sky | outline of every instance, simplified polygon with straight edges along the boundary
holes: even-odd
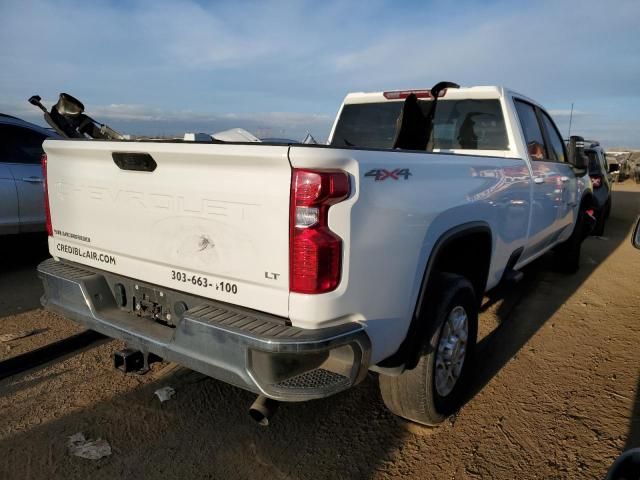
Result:
[[[346,92],[426,88],[444,79],[463,85],[505,85],[534,99],[547,107],[564,135],[568,135],[569,113],[573,102],[572,133],[601,141],[607,147],[640,147],[640,2],[636,0],[528,1],[360,1],[172,1],[0,0],[0,111],[42,124],[42,113],[25,100],[38,93],[48,107],[64,91],[82,100],[88,114],[124,133],[155,135],[181,134],[186,131],[213,132],[241,126],[261,137],[303,138],[308,131],[319,139],[325,139]]]

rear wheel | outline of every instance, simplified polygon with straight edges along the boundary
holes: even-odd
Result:
[[[579,269],[581,248],[582,243],[592,230],[594,226],[594,222],[591,215],[588,212],[588,208],[586,204],[582,204],[579,211],[578,217],[571,236],[565,241],[555,248],[555,267],[560,271],[566,273],[575,273]]]
[[[604,234],[606,221],[607,221],[610,211],[610,201],[607,202],[599,214],[594,228],[592,234],[592,235],[597,236],[603,236]]]
[[[379,379],[381,394],[387,408],[395,414],[412,421],[427,425],[436,425],[458,410],[463,402],[465,388],[471,366],[470,358],[475,348],[477,333],[477,302],[472,285],[468,280],[459,275],[444,273],[439,275],[437,303],[427,310],[425,317],[422,321],[431,322],[437,326],[430,338],[425,339],[417,366],[397,376],[380,375]]]

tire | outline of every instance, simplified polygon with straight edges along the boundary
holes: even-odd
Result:
[[[587,208],[583,203],[580,208],[577,221],[571,236],[567,240],[560,244],[555,249],[555,256],[554,263],[555,269],[561,272],[571,274],[578,271],[580,264],[580,256],[582,243],[587,236],[592,232],[592,224],[588,221],[586,212]]]
[[[437,283],[437,303],[431,308],[427,308],[421,321],[432,322],[437,326],[430,338],[425,339],[422,346],[419,360],[415,368],[408,370],[397,376],[379,375],[380,390],[384,403],[391,412],[406,419],[425,425],[437,425],[453,414],[462,406],[472,364],[471,358],[476,344],[477,334],[478,302],[471,283],[460,275],[440,273]],[[453,365],[460,364],[457,380],[451,383],[439,382],[446,377],[438,373],[447,371],[437,365],[447,353],[452,353],[455,357],[461,346],[465,347],[460,361],[454,361]],[[466,314],[467,336],[466,341],[455,342],[453,351],[444,349],[444,334],[451,332],[451,325],[460,322],[462,312]],[[463,337],[452,335],[448,339]],[[455,374],[455,366],[450,369]]]
[[[598,215],[596,223],[591,234],[595,236],[603,236],[604,234],[606,221],[608,217],[609,204],[607,203],[602,209],[601,213]]]

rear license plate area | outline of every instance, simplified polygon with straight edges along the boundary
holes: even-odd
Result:
[[[171,327],[175,326],[170,311],[170,302],[165,292],[159,289],[151,288],[136,284],[133,289],[132,296],[132,303],[133,313],[139,317],[153,320],[160,323]]]

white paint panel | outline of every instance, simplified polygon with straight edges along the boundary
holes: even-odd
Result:
[[[144,281],[283,316],[288,314],[288,275],[290,171],[286,146],[274,146],[129,142],[47,141],[44,146],[48,156],[48,176],[53,228],[57,231],[50,243],[50,254]],[[148,152],[158,164],[154,172],[122,171],[112,160],[112,152]],[[115,264],[100,261],[92,252],[115,258]]]
[[[412,317],[428,258],[439,238],[450,229],[469,222],[484,222],[492,231],[492,256],[487,287],[495,285],[500,278],[512,252],[525,245],[528,225],[531,179],[527,161],[516,159],[394,151],[374,151],[293,146],[289,155],[293,168],[340,168],[350,173],[353,187],[352,197],[329,209],[330,228],[344,240],[342,283],[335,291],[320,295],[290,294],[290,318],[293,324],[305,328],[315,328],[348,320],[363,321],[372,340],[372,362],[377,362],[394,353],[406,335]],[[375,169],[410,169],[411,177],[377,181],[366,173]]]

